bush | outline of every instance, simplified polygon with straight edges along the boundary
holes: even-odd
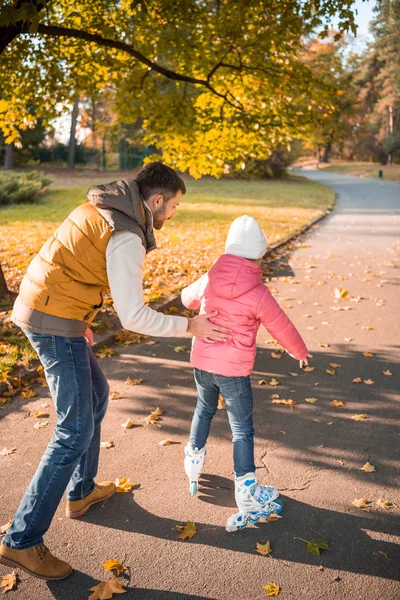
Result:
[[[25,203],[33,203],[37,201],[43,189],[52,182],[52,178],[36,171],[32,171],[24,173],[17,173],[4,171],[0,173],[0,206],[5,205]]]
[[[301,153],[301,145],[299,141],[295,140],[289,149],[281,145],[274,149],[269,158],[265,160],[252,159],[243,161],[244,168],[237,166],[241,163],[236,164],[229,177],[252,180],[273,179],[280,179],[285,177],[287,173],[287,168],[294,163]]]

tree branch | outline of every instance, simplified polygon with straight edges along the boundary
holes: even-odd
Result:
[[[23,29],[29,28],[29,24],[24,20],[20,20],[15,23],[11,23],[7,25],[0,26],[0,54],[4,51],[7,46],[21,33],[22,33]],[[29,0],[29,3],[35,7],[38,13],[48,4],[50,0]],[[28,3],[28,0],[17,0],[12,8],[16,10],[20,9],[24,3]]]

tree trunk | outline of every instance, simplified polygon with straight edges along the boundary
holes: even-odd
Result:
[[[13,144],[7,144],[6,143],[5,148],[4,169],[8,170],[12,170],[14,165],[13,146]]]
[[[71,124],[70,137],[68,151],[68,168],[75,168],[76,146],[76,129],[78,113],[79,103],[79,99],[76,99],[73,106],[71,118]]]
[[[2,298],[9,293],[5,279],[2,269],[1,264],[0,265],[0,298]]]
[[[331,144],[329,141],[325,146],[323,155],[322,160],[321,162],[325,163],[329,163],[329,157],[331,150]]]

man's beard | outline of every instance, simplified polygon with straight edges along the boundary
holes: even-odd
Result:
[[[165,210],[164,206],[162,206],[153,213],[153,228],[157,230],[161,230],[166,220],[165,211]]]

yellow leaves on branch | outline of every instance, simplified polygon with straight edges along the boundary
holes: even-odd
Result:
[[[177,525],[176,524],[176,529],[181,533],[178,535],[178,539],[191,539],[197,532],[197,527],[195,523],[190,521],[188,521],[185,526]]]
[[[13,571],[12,573],[1,576],[0,577],[0,588],[3,588],[3,595],[7,592],[16,588],[18,582],[17,579],[17,574]]]
[[[89,596],[88,600],[108,600],[112,598],[114,594],[121,594],[126,593],[126,591],[121,584],[119,580],[115,578],[112,578],[106,582],[101,582],[88,590],[93,591],[93,593]]]
[[[256,545],[256,552],[257,552],[264,556],[269,556],[272,551],[271,546],[269,541],[268,541],[263,545],[257,542]]]
[[[120,479],[118,478],[114,481],[116,488],[116,492],[119,493],[128,493],[136,484],[132,482],[131,482],[129,478],[125,477]]]

